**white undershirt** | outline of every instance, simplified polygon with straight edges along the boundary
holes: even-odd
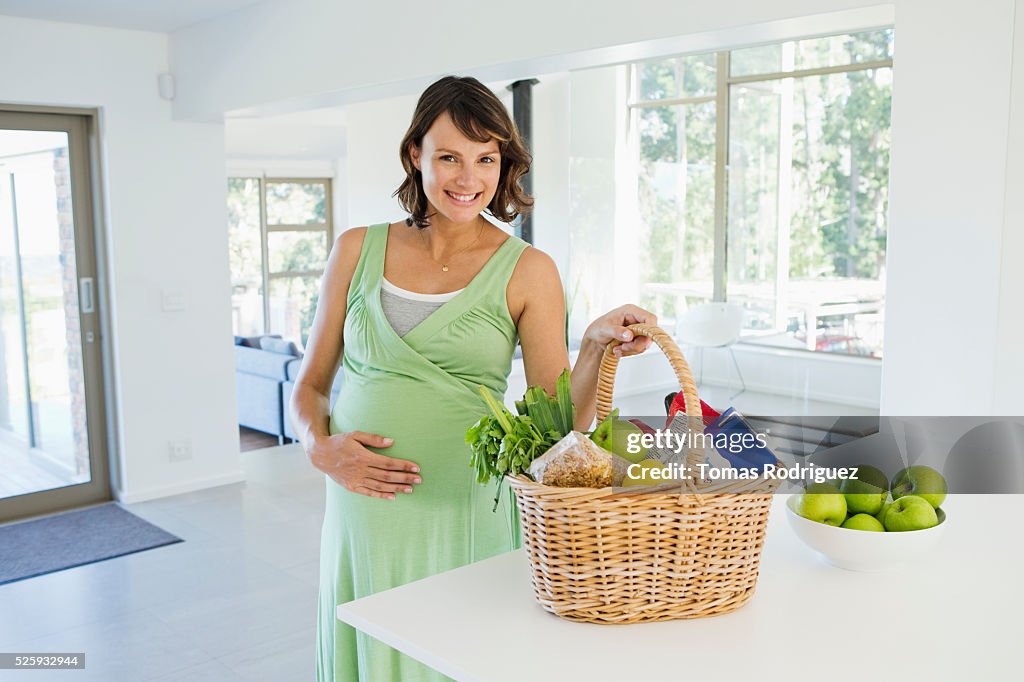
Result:
[[[456,291],[437,294],[427,294],[409,291],[395,285],[385,278],[383,278],[382,285],[383,290],[406,299],[425,302],[442,303],[449,301],[462,292],[464,288]]]
[[[465,289],[438,294],[425,294],[406,290],[396,286],[384,278],[380,295],[382,309],[388,322],[399,336],[403,336],[417,326],[438,309],[461,293]]]

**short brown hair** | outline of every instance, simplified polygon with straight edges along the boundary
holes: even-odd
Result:
[[[429,86],[420,96],[409,128],[401,142],[400,157],[407,176],[394,195],[411,217],[406,221],[421,228],[428,226],[427,201],[423,188],[421,175],[412,162],[410,146],[422,147],[423,138],[436,119],[446,111],[457,129],[469,138],[478,142],[497,141],[500,155],[500,177],[497,190],[487,209],[499,221],[508,223],[531,210],[534,200],[521,189],[519,181],[529,170],[532,159],[505,107],[493,93],[475,78],[447,76]]]

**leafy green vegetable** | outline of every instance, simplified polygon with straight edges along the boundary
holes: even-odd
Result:
[[[494,467],[497,460],[501,447],[504,432],[498,420],[492,416],[484,416],[468,429],[465,437],[466,443],[472,446],[471,466],[476,470],[478,483],[485,483],[498,473]]]
[[[528,414],[527,409],[527,404],[525,400],[521,400],[515,401],[515,405],[518,413],[521,417]]]
[[[515,402],[518,415],[514,415],[492,395],[488,388],[480,386],[479,391],[491,414],[484,416],[466,431],[465,440],[472,450],[471,463],[479,483],[485,483],[493,479],[498,479],[498,495],[494,498],[496,507],[504,476],[521,474],[527,470],[532,462],[573,429],[575,409],[571,397],[571,377],[567,368],[557,379],[555,398],[550,397],[541,387],[529,387],[522,401]]]
[[[555,403],[561,416],[563,431],[566,434],[573,429],[574,425],[575,412],[571,394],[571,383],[568,379],[564,381],[559,380],[556,385],[557,399]],[[568,376],[566,371],[562,374]]]
[[[552,409],[552,400],[541,387],[530,387],[526,392],[525,400],[528,414],[539,431],[546,436],[552,433],[565,433],[557,410]]]

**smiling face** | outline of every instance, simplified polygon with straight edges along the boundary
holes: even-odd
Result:
[[[456,127],[446,111],[435,120],[424,136],[421,147],[411,146],[410,153],[413,165],[421,172],[423,189],[430,206],[429,213],[436,213],[454,223],[472,222],[489,205],[497,190],[500,178],[501,167],[498,143],[493,139],[486,142],[479,142],[469,138]]]

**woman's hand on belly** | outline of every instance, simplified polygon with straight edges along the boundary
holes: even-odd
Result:
[[[314,467],[328,475],[334,481],[351,492],[384,499],[394,499],[396,493],[412,493],[413,485],[421,482],[418,465],[411,461],[393,458],[373,452],[365,447],[384,448],[392,445],[393,439],[360,431],[351,431],[315,439],[310,447],[306,449],[306,453]]]

